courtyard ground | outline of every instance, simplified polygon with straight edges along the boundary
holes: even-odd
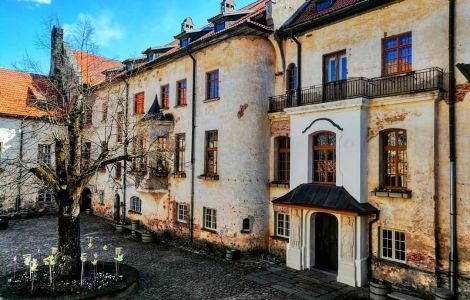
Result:
[[[367,291],[363,289],[356,289],[337,283],[332,275],[314,271],[299,272],[278,266],[271,266],[263,270],[213,259],[189,252],[161,243],[143,244],[128,235],[115,232],[113,225],[100,218],[84,215],[81,220],[82,228],[83,252],[86,252],[86,237],[93,236],[97,246],[110,245],[111,250],[115,247],[123,247],[125,255],[125,262],[138,269],[141,275],[140,290],[129,299],[319,299],[350,299],[367,297]],[[9,229],[0,231],[0,276],[13,271],[13,256],[41,252],[38,257],[44,258],[56,241],[56,218],[52,216],[45,216],[40,218],[11,220]]]

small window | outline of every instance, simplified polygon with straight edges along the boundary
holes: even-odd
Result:
[[[187,204],[183,204],[179,203],[177,205],[177,221],[183,223],[187,223],[189,210]]]
[[[49,202],[49,203],[53,201],[53,194],[46,190],[40,190],[38,193],[38,202]]]
[[[108,102],[106,101],[105,100],[102,104],[102,122],[105,122],[107,120],[108,106]]]
[[[122,176],[122,166],[120,162],[119,162],[115,164],[115,178],[116,180],[120,180]]]
[[[92,125],[93,112],[92,107],[88,107],[88,105],[85,109],[85,111],[83,119],[83,124],[84,126],[88,126]]]
[[[47,166],[51,166],[52,161],[51,154],[51,145],[43,144],[39,144],[38,147],[38,162]]]
[[[180,47],[183,48],[188,46],[190,42],[190,38],[187,38],[180,41]]]
[[[313,182],[322,184],[332,184],[336,183],[336,135],[331,132],[323,132],[313,136]]]
[[[137,93],[135,96],[135,100],[134,111],[136,115],[144,114],[144,110],[145,96],[144,92],[140,92],[142,93]]]
[[[143,136],[139,135],[134,138],[132,152],[137,157],[132,160],[132,170],[135,172],[146,172],[146,165],[145,140]]]
[[[205,174],[208,175],[217,175],[218,169],[217,171],[218,142],[218,133],[217,129],[212,131],[207,131],[206,134],[206,167]]]
[[[118,112],[116,123],[116,138],[117,142],[122,142],[123,140],[123,136],[124,120],[124,116],[123,112]]]
[[[218,70],[207,73],[207,99],[211,99],[220,97],[219,96],[219,71]]]
[[[141,199],[137,197],[132,197],[131,200],[131,211],[139,213],[141,213]]]
[[[99,204],[104,205],[105,203],[105,194],[104,190],[100,190],[102,191],[99,191]]]
[[[402,262],[406,262],[406,238],[404,232],[386,229],[381,229],[381,257],[387,259]]]
[[[225,29],[225,22],[222,22],[215,24],[215,28],[214,31],[217,32],[221,31]]]
[[[389,75],[407,72],[412,71],[412,33],[406,33],[404,34],[388,37],[383,40],[383,71],[384,75]]]
[[[147,57],[147,62],[149,62],[153,60],[155,56],[155,54],[151,53],[153,54],[148,54]]]
[[[399,190],[407,188],[407,137],[406,130],[398,129],[392,129],[382,132],[381,139],[382,148],[382,188]]]
[[[174,172],[177,173],[184,173],[185,171],[185,135],[184,133],[182,134],[177,134],[175,137],[175,159]]]
[[[170,94],[169,96],[170,88],[168,84],[163,86],[162,85],[161,90],[162,108],[164,109],[168,109],[170,105]]]
[[[276,222],[275,226],[276,230],[276,236],[287,238],[289,237],[290,233],[290,214],[280,213],[276,212]]]
[[[332,0],[318,0],[315,5],[315,12],[319,12],[324,10],[328,8],[332,5]]]
[[[242,224],[242,233],[248,233],[252,231],[252,227],[253,223],[252,218],[248,217],[248,218],[243,219]]]
[[[295,64],[290,64],[288,68],[287,67],[286,82],[286,88],[289,92],[290,91],[297,89],[298,85],[298,70]]]
[[[86,167],[90,165],[91,159],[91,142],[84,142],[82,148],[82,166],[84,166]]]
[[[187,83],[186,79],[184,80],[182,80],[177,83],[177,105],[180,106],[187,105]]]
[[[277,144],[277,181],[284,182],[288,183],[290,179],[290,138],[286,136],[284,137],[280,137],[276,138]]]
[[[203,218],[204,228],[207,229],[212,230],[216,230],[217,226],[216,222],[217,220],[216,211],[215,209],[205,208],[204,206],[203,211],[204,215]]]

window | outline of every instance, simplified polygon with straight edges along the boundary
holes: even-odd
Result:
[[[122,176],[122,166],[120,162],[119,162],[115,164],[116,169],[115,170],[115,178],[118,180],[120,180]]]
[[[298,85],[298,70],[295,64],[290,64],[288,68],[287,67],[286,78],[286,88],[289,92],[290,91],[297,89]]]
[[[276,236],[287,238],[289,237],[290,233],[290,216],[289,214],[281,213],[276,213],[276,222],[275,226],[276,230]]]
[[[190,42],[190,38],[187,38],[180,41],[180,47],[183,48],[188,46]]]
[[[334,133],[330,132],[323,132],[313,136],[313,182],[315,183],[332,184],[336,183],[336,137]]]
[[[187,83],[186,79],[178,82],[177,83],[177,105],[180,106],[187,105]]]
[[[103,122],[107,120],[108,106],[108,101],[107,103],[106,101],[102,103],[102,120]]]
[[[53,200],[53,196],[49,191],[45,190],[40,190],[38,193],[38,202],[52,202]]]
[[[93,112],[92,108],[87,106],[85,109],[85,111],[83,121],[84,126],[88,126],[92,125],[92,122]]]
[[[0,163],[2,160],[2,155],[3,147],[1,146],[3,146],[1,142],[0,143]]]
[[[99,192],[99,204],[104,205],[105,203],[105,194],[103,190],[102,190],[100,191]]]
[[[242,233],[248,233],[252,231],[252,220],[249,218],[245,218],[244,220],[243,218],[242,225]]]
[[[219,71],[217,70],[212,72],[207,73],[207,99],[219,98]]]
[[[88,166],[90,165],[91,157],[91,142],[85,142],[82,147],[82,165],[84,166]]]
[[[406,189],[407,173],[407,138],[406,131],[401,129],[393,129],[382,132],[382,139],[381,143],[383,148],[382,155],[382,160],[383,164],[382,167],[383,171],[382,180],[382,187],[386,189]]]
[[[165,85],[161,87],[161,94],[162,104],[162,108],[165,109],[169,108],[170,103],[168,102],[170,101],[169,94],[169,85]]]
[[[188,205],[186,204],[177,203],[177,221],[182,223],[186,223],[188,219],[188,211],[189,213]]]
[[[141,135],[134,137],[133,146],[133,154],[138,157],[133,159],[132,162],[132,170],[135,172],[146,172],[145,149],[144,151],[145,144],[144,137]]]
[[[216,131],[207,131],[206,134],[206,169],[205,171],[206,175],[216,175],[217,173],[217,164],[218,142],[218,131],[214,130]]]
[[[328,8],[332,5],[332,0],[318,0],[315,5],[315,12],[319,12]]]
[[[130,210],[134,212],[141,213],[141,199],[137,197],[131,197],[130,201],[131,203]]]
[[[123,112],[119,112],[117,116],[117,126],[116,124],[117,130],[117,142],[122,142],[123,140],[123,130],[124,126],[123,119],[124,121],[124,116]]]
[[[166,157],[168,148],[168,137],[166,136],[158,136],[156,142],[156,147],[157,153],[154,166],[152,166],[157,174],[166,175],[168,172],[167,162]]]
[[[184,173],[185,171],[185,135],[184,133],[182,134],[177,134],[175,137],[175,164],[174,168],[175,173]]]
[[[52,161],[51,160],[51,145],[43,144],[39,144],[38,147],[38,162],[47,166],[50,166]]]
[[[144,92],[140,92],[135,95],[134,113],[137,115],[142,114],[144,114],[144,110],[145,96]]]
[[[217,219],[216,215],[216,211],[217,210],[204,207],[203,210],[204,215],[203,218],[204,227],[205,229],[216,230],[217,226],[216,223]]]
[[[277,151],[278,149],[277,158],[277,180],[281,182],[289,182],[290,176],[290,138],[286,136],[284,137],[279,137],[275,140],[277,140]]]
[[[381,229],[381,257],[387,259],[402,262],[406,262],[406,242],[405,233],[398,231],[385,229]]]
[[[384,75],[388,75],[412,71],[412,33],[406,33],[404,34],[388,37],[383,40],[383,71]]]
[[[148,54],[146,59],[148,63],[149,62],[152,61],[154,59],[155,55],[156,54],[151,53],[153,54]]]
[[[341,51],[335,53],[324,56],[324,73],[323,77],[325,83],[339,81],[347,79],[347,60],[346,51]]]
[[[215,25],[215,32],[217,32],[221,31],[225,29],[225,22],[221,22],[216,24]]]

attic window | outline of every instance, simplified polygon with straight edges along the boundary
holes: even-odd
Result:
[[[132,63],[128,63],[126,66],[126,70],[129,71],[131,71],[133,68],[133,64]]]
[[[221,22],[216,24],[215,25],[215,32],[217,32],[221,31],[225,29],[225,22]]]
[[[180,45],[182,48],[188,46],[190,42],[190,38],[185,38],[187,39],[184,39],[180,41]]]
[[[147,55],[147,60],[146,58],[147,62],[148,62],[152,61],[155,57],[155,55],[156,54],[152,53]]]
[[[315,4],[315,12],[319,12],[324,10],[332,6],[333,2],[332,0],[317,0]]]

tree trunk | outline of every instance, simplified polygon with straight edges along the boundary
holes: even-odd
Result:
[[[69,194],[65,192],[61,192],[58,196],[62,198],[57,203],[59,204],[58,211],[58,245],[59,251],[58,272],[59,277],[64,278],[80,278],[81,264],[80,258],[81,254],[80,235],[80,207],[79,194],[75,193]]]

